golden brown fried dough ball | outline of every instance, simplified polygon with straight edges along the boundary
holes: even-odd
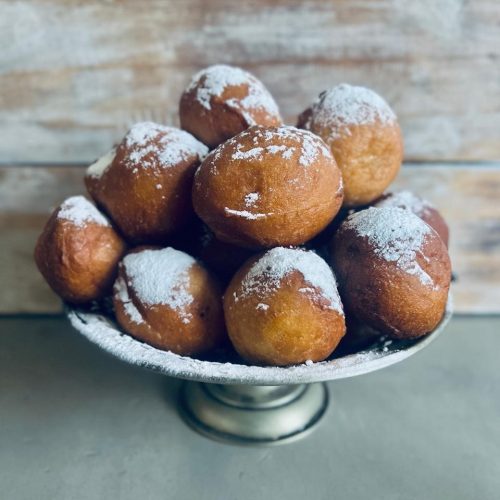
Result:
[[[193,188],[193,203],[196,212],[221,241],[249,248],[258,248],[302,244],[323,230],[335,216],[341,206],[343,193],[341,174],[329,150],[320,138],[307,131],[289,127],[266,128],[255,126],[227,141],[209,154],[196,172]]]
[[[189,255],[171,248],[163,249],[144,249],[130,253],[120,262],[118,278],[115,283],[113,299],[117,321],[123,329],[134,337],[160,349],[168,350],[181,355],[196,355],[210,350],[222,342],[225,332],[222,306],[221,291],[217,283],[206,270]]]
[[[449,229],[447,223],[439,212],[430,202],[407,190],[397,192],[389,193],[378,200],[373,206],[378,207],[395,207],[409,210],[423,220],[439,234],[446,247],[448,247],[449,239]]]
[[[125,244],[106,218],[87,200],[82,196],[75,196],[67,199],[53,212],[37,241],[34,257],[39,270],[53,290],[66,301],[77,304],[99,299],[109,293],[116,275],[117,265],[125,251]]]
[[[347,311],[354,313],[357,319],[381,332],[397,338],[416,338],[431,332],[439,323],[445,311],[451,276],[450,262],[447,250],[439,235],[428,225],[410,211],[397,208],[370,208],[353,214],[343,223],[333,239],[332,257],[335,271],[339,282],[341,295]]]
[[[367,88],[341,84],[320,94],[317,100],[299,117],[298,126],[311,131],[320,136],[330,148],[342,173],[344,184],[344,206],[354,207],[368,204],[380,196],[394,179],[399,171],[403,156],[403,145],[401,131],[395,115],[389,106],[378,94]]]
[[[283,366],[312,361],[321,361],[328,357],[336,347],[345,332],[345,319],[334,276],[326,262],[313,252],[296,249],[277,247],[249,260],[235,275],[224,295],[224,310],[229,337],[238,353],[247,361],[258,364]]]
[[[253,125],[277,126],[282,124],[278,108],[271,94],[259,80],[249,73],[239,68],[225,65],[215,65],[204,69],[195,75],[190,84],[181,97],[179,110],[181,126],[211,148],[215,147]]]
[[[206,147],[189,134],[178,129],[149,122],[141,122],[132,127],[114,153],[110,153],[88,168],[85,180],[88,191],[98,204],[106,211],[128,241],[135,243],[161,243],[178,230],[186,225],[194,216],[192,207],[191,194],[193,175],[201,160],[208,151]]]

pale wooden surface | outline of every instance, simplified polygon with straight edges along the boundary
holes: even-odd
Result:
[[[407,160],[500,159],[498,124],[500,120],[500,8],[497,0],[395,0],[256,0],[249,2],[229,0],[108,1],[54,0],[0,1],[0,162],[47,162],[88,161],[106,151],[133,121],[149,119],[176,124],[178,96],[194,71],[209,64],[224,62],[244,66],[259,76],[272,91],[289,123],[322,89],[343,81],[371,86],[385,96],[399,115],[405,132]]]
[[[458,279],[454,287],[455,311],[463,313],[500,313],[500,164],[468,166],[439,164],[427,165],[410,164],[405,166],[393,188],[410,188],[431,200],[442,212],[451,227],[451,245],[450,250],[454,270]],[[2,167],[0,171],[0,233],[3,255],[0,261],[0,275],[3,291],[0,297],[0,313],[18,313],[29,312],[52,313],[61,311],[61,304],[48,288],[36,270],[32,257],[32,252],[36,239],[48,216],[49,210],[67,196],[85,192],[82,181],[83,169],[79,167]]]

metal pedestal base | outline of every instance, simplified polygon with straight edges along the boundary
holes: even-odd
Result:
[[[307,435],[319,421],[326,411],[328,404],[328,393],[325,383],[272,386],[222,385],[186,382],[181,388],[180,407],[181,416],[193,429],[210,438],[230,443],[248,445],[273,445],[292,441]]]

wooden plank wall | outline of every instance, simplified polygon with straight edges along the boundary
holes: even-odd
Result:
[[[391,103],[403,125],[407,163],[395,187],[410,187],[430,199],[443,211],[452,229],[451,255],[458,278],[455,288],[456,310],[467,313],[500,313],[500,5],[498,0],[237,0],[118,0],[96,1],[70,0],[0,0],[0,165],[0,238],[2,249],[0,264],[0,313],[59,312],[62,307],[35,270],[32,258],[33,245],[51,207],[68,195],[83,192],[81,167],[67,165],[87,163],[107,150],[133,122],[146,119],[177,125],[177,102],[182,89],[197,69],[219,62],[243,66],[260,77],[275,96],[288,123],[323,89],[342,81],[373,87]]]
[[[244,66],[257,74],[271,89],[289,122],[324,88],[343,81],[371,86],[385,96],[400,116],[406,139],[407,160],[479,160],[499,158],[498,124],[500,120],[500,11],[497,0],[250,0],[246,1],[222,0],[123,0],[93,1],[71,0],[0,0],[0,160],[4,162],[61,162],[88,161],[105,151],[134,120],[151,119],[175,124],[179,94],[195,70],[209,64],[223,62]]]
[[[455,308],[457,312],[479,314],[500,312],[500,203],[498,203],[500,190],[500,163],[490,167],[434,164],[424,166],[420,164],[405,165],[394,185],[394,189],[409,188],[423,194],[440,209],[451,227],[450,252],[457,281],[454,286]],[[0,275],[9,286],[3,287],[3,293],[0,298],[0,313],[18,313],[29,312],[52,313],[61,311],[61,304],[44,283],[33,262],[32,251],[37,237],[47,218],[49,210],[67,196],[84,192],[82,167],[54,167],[50,168],[32,167],[0,168],[0,229],[3,235],[3,257],[0,261]]]

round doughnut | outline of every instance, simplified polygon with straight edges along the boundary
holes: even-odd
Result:
[[[98,211],[96,207],[82,196],[75,196],[67,199],[53,212],[37,241],[34,256],[38,268],[52,289],[67,302],[78,304],[100,299],[110,292],[116,273],[118,263],[125,251],[125,243],[112,227],[108,220]]]
[[[232,278],[237,270],[252,256],[254,252],[231,244],[219,241],[211,231],[205,225],[205,230],[200,242],[199,257],[208,268],[214,271],[216,275],[226,283]]]
[[[247,361],[255,364],[284,366],[325,359],[333,352],[345,332],[345,319],[334,276],[326,262],[313,252],[290,248],[276,247],[248,261],[236,274],[224,294],[224,310],[229,337],[238,353]]]
[[[222,307],[221,292],[218,284],[203,267],[187,254],[168,247],[163,249],[140,249],[125,256],[119,266],[118,276],[115,282],[113,300],[117,321],[125,331],[134,337],[160,349],[169,350],[180,355],[196,355],[211,350],[222,342],[225,333]]]
[[[358,320],[379,331],[397,338],[416,338],[431,332],[439,323],[445,310],[451,278],[450,262],[447,250],[439,235],[421,219],[408,210],[386,207],[382,208],[371,208],[354,213],[345,220],[333,239],[332,260],[339,283],[341,296],[348,313],[353,313]]]
[[[378,207],[395,207],[409,210],[423,220],[437,232],[443,241],[446,247],[448,247],[449,239],[449,229],[447,223],[439,212],[430,202],[407,190],[397,192],[389,193],[378,200],[373,206]]]
[[[254,126],[222,144],[208,155],[197,170],[193,187],[193,204],[196,212],[221,241],[249,248],[261,248],[302,244],[323,230],[336,215],[342,203],[343,192],[341,174],[329,150],[320,138],[307,131],[285,126],[270,128]]]
[[[204,69],[195,75],[187,88],[183,93],[180,102],[179,110],[181,127],[212,148],[243,131],[252,125],[275,126],[281,125],[282,122],[277,105],[269,92],[257,78],[240,68],[224,65],[215,65]]]
[[[298,121],[298,126],[311,131],[320,136],[330,148],[341,171],[344,183],[344,205],[350,207],[366,205],[378,198],[395,178],[400,168],[403,156],[403,145],[401,132],[396,116],[384,99],[370,89],[346,84],[341,84],[320,94],[311,107],[302,113]]]
[[[191,194],[193,175],[201,160],[208,152],[207,148],[188,133],[178,129],[148,122],[134,124],[115,151],[109,153],[88,168],[85,178],[87,189],[98,205],[106,211],[128,241],[135,243],[163,243],[170,236],[188,223],[194,216],[192,207]]]

